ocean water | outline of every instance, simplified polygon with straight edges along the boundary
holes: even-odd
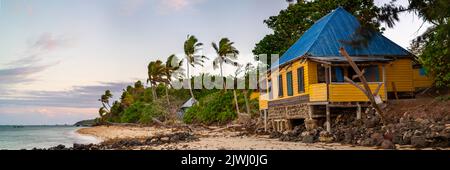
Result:
[[[56,146],[60,144],[70,147],[75,143],[82,144],[96,143],[100,142],[97,138],[90,136],[81,135],[75,132],[79,129],[79,127],[65,126],[0,126],[0,149],[15,150],[23,149],[42,148],[46,148]]]

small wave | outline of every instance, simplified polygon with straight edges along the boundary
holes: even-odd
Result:
[[[69,136],[74,139],[74,143],[81,144],[97,144],[103,141],[98,138],[93,136],[81,134],[76,131],[79,129],[75,129],[75,130],[69,132]]]

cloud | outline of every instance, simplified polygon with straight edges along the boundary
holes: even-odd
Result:
[[[117,100],[120,96],[122,89],[126,88],[127,85],[131,85],[133,83],[118,82],[113,83],[99,83],[98,85],[76,86],[69,90],[63,91],[20,91],[16,90],[0,91],[0,124],[62,124],[66,123],[71,124],[81,120],[90,119],[94,118],[98,116],[98,109],[100,106],[98,99],[105,90],[111,90],[114,96],[112,100]]]
[[[64,47],[69,45],[72,40],[71,38],[61,35],[57,35],[59,36],[49,33],[43,33],[39,38],[31,43],[30,51],[31,50],[36,50],[44,52],[48,52],[56,49],[60,47]]]
[[[132,15],[140,10],[145,9],[145,8],[150,9],[149,6],[154,8],[155,11],[160,14],[164,14],[190,9],[196,4],[198,4],[205,1],[206,0],[121,0],[120,3],[120,9],[119,9],[122,14],[128,16]]]
[[[46,65],[32,66],[16,67],[12,68],[0,69],[0,87],[8,86],[20,83],[30,82],[36,80],[31,77],[31,75],[32,75],[43,71],[52,66],[54,64],[50,64]],[[3,90],[1,87],[0,89]]]
[[[193,6],[200,3],[204,2],[206,0],[158,0],[159,2],[159,7],[158,11],[165,14],[167,13],[180,11],[188,9],[192,9]]]
[[[122,0],[121,3],[121,12],[125,15],[131,15],[140,9],[141,9],[145,2],[145,0]]]
[[[185,8],[189,6],[192,1],[191,2],[188,0],[166,0],[162,1],[162,4],[175,10],[180,10]]]
[[[12,87],[20,83],[31,82],[36,80],[32,76],[45,70],[53,66],[58,64],[60,62],[43,62],[46,55],[59,48],[64,47],[69,45],[71,41],[69,38],[62,36],[56,36],[50,33],[44,33],[35,40],[29,43],[28,49],[25,49],[21,57],[19,55],[19,59],[12,61],[0,67],[0,90],[9,90],[5,87]]]
[[[98,107],[99,105],[98,99],[102,93],[106,90],[111,90],[114,95],[116,100],[120,96],[120,92],[128,85],[131,85],[131,83],[118,82],[120,83],[100,83],[99,85],[81,86],[74,86],[71,90],[61,91],[14,91],[14,94],[10,93],[0,93],[0,106],[35,106],[58,107],[81,108],[89,108]]]

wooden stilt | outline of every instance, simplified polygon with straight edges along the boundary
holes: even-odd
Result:
[[[331,132],[331,122],[330,109],[328,105],[326,107],[326,128],[328,132]]]
[[[311,120],[313,115],[314,109],[313,111],[314,107],[310,105],[309,104],[308,115],[310,120]]]
[[[275,121],[273,120],[270,122],[272,123],[272,127],[274,131],[277,131],[277,126]]]
[[[266,109],[264,110],[263,111],[264,116],[263,114],[264,117],[264,128],[266,133],[267,131],[267,110]]]
[[[360,88],[362,91],[367,96],[370,101],[372,106],[380,116],[383,123],[383,124],[387,123],[385,122],[384,113],[382,109],[381,109],[377,103],[373,94],[368,84],[363,72],[361,72],[361,71],[356,64],[349,55],[344,48],[341,47],[339,51],[340,51],[341,55],[345,57],[350,65],[354,70],[358,76],[361,81],[361,82],[363,85],[364,89],[355,83],[351,80],[347,78],[343,78],[347,80],[346,81],[350,82],[355,85],[357,85],[354,87]]]
[[[396,98],[396,100],[399,100],[399,98],[396,86],[395,82],[390,83],[392,84],[392,88],[394,92],[394,94]]]

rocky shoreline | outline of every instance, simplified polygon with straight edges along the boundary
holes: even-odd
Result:
[[[170,144],[174,143],[177,144],[185,142],[198,141],[196,140],[200,140],[189,132],[180,132],[172,134],[165,135],[161,135],[145,138],[138,138],[118,139],[114,139],[105,141],[98,144],[75,144],[71,147],[67,147],[64,145],[60,145],[48,148],[34,148],[31,150],[130,150],[138,148],[144,146],[148,147],[149,146],[156,146],[166,144]]]

